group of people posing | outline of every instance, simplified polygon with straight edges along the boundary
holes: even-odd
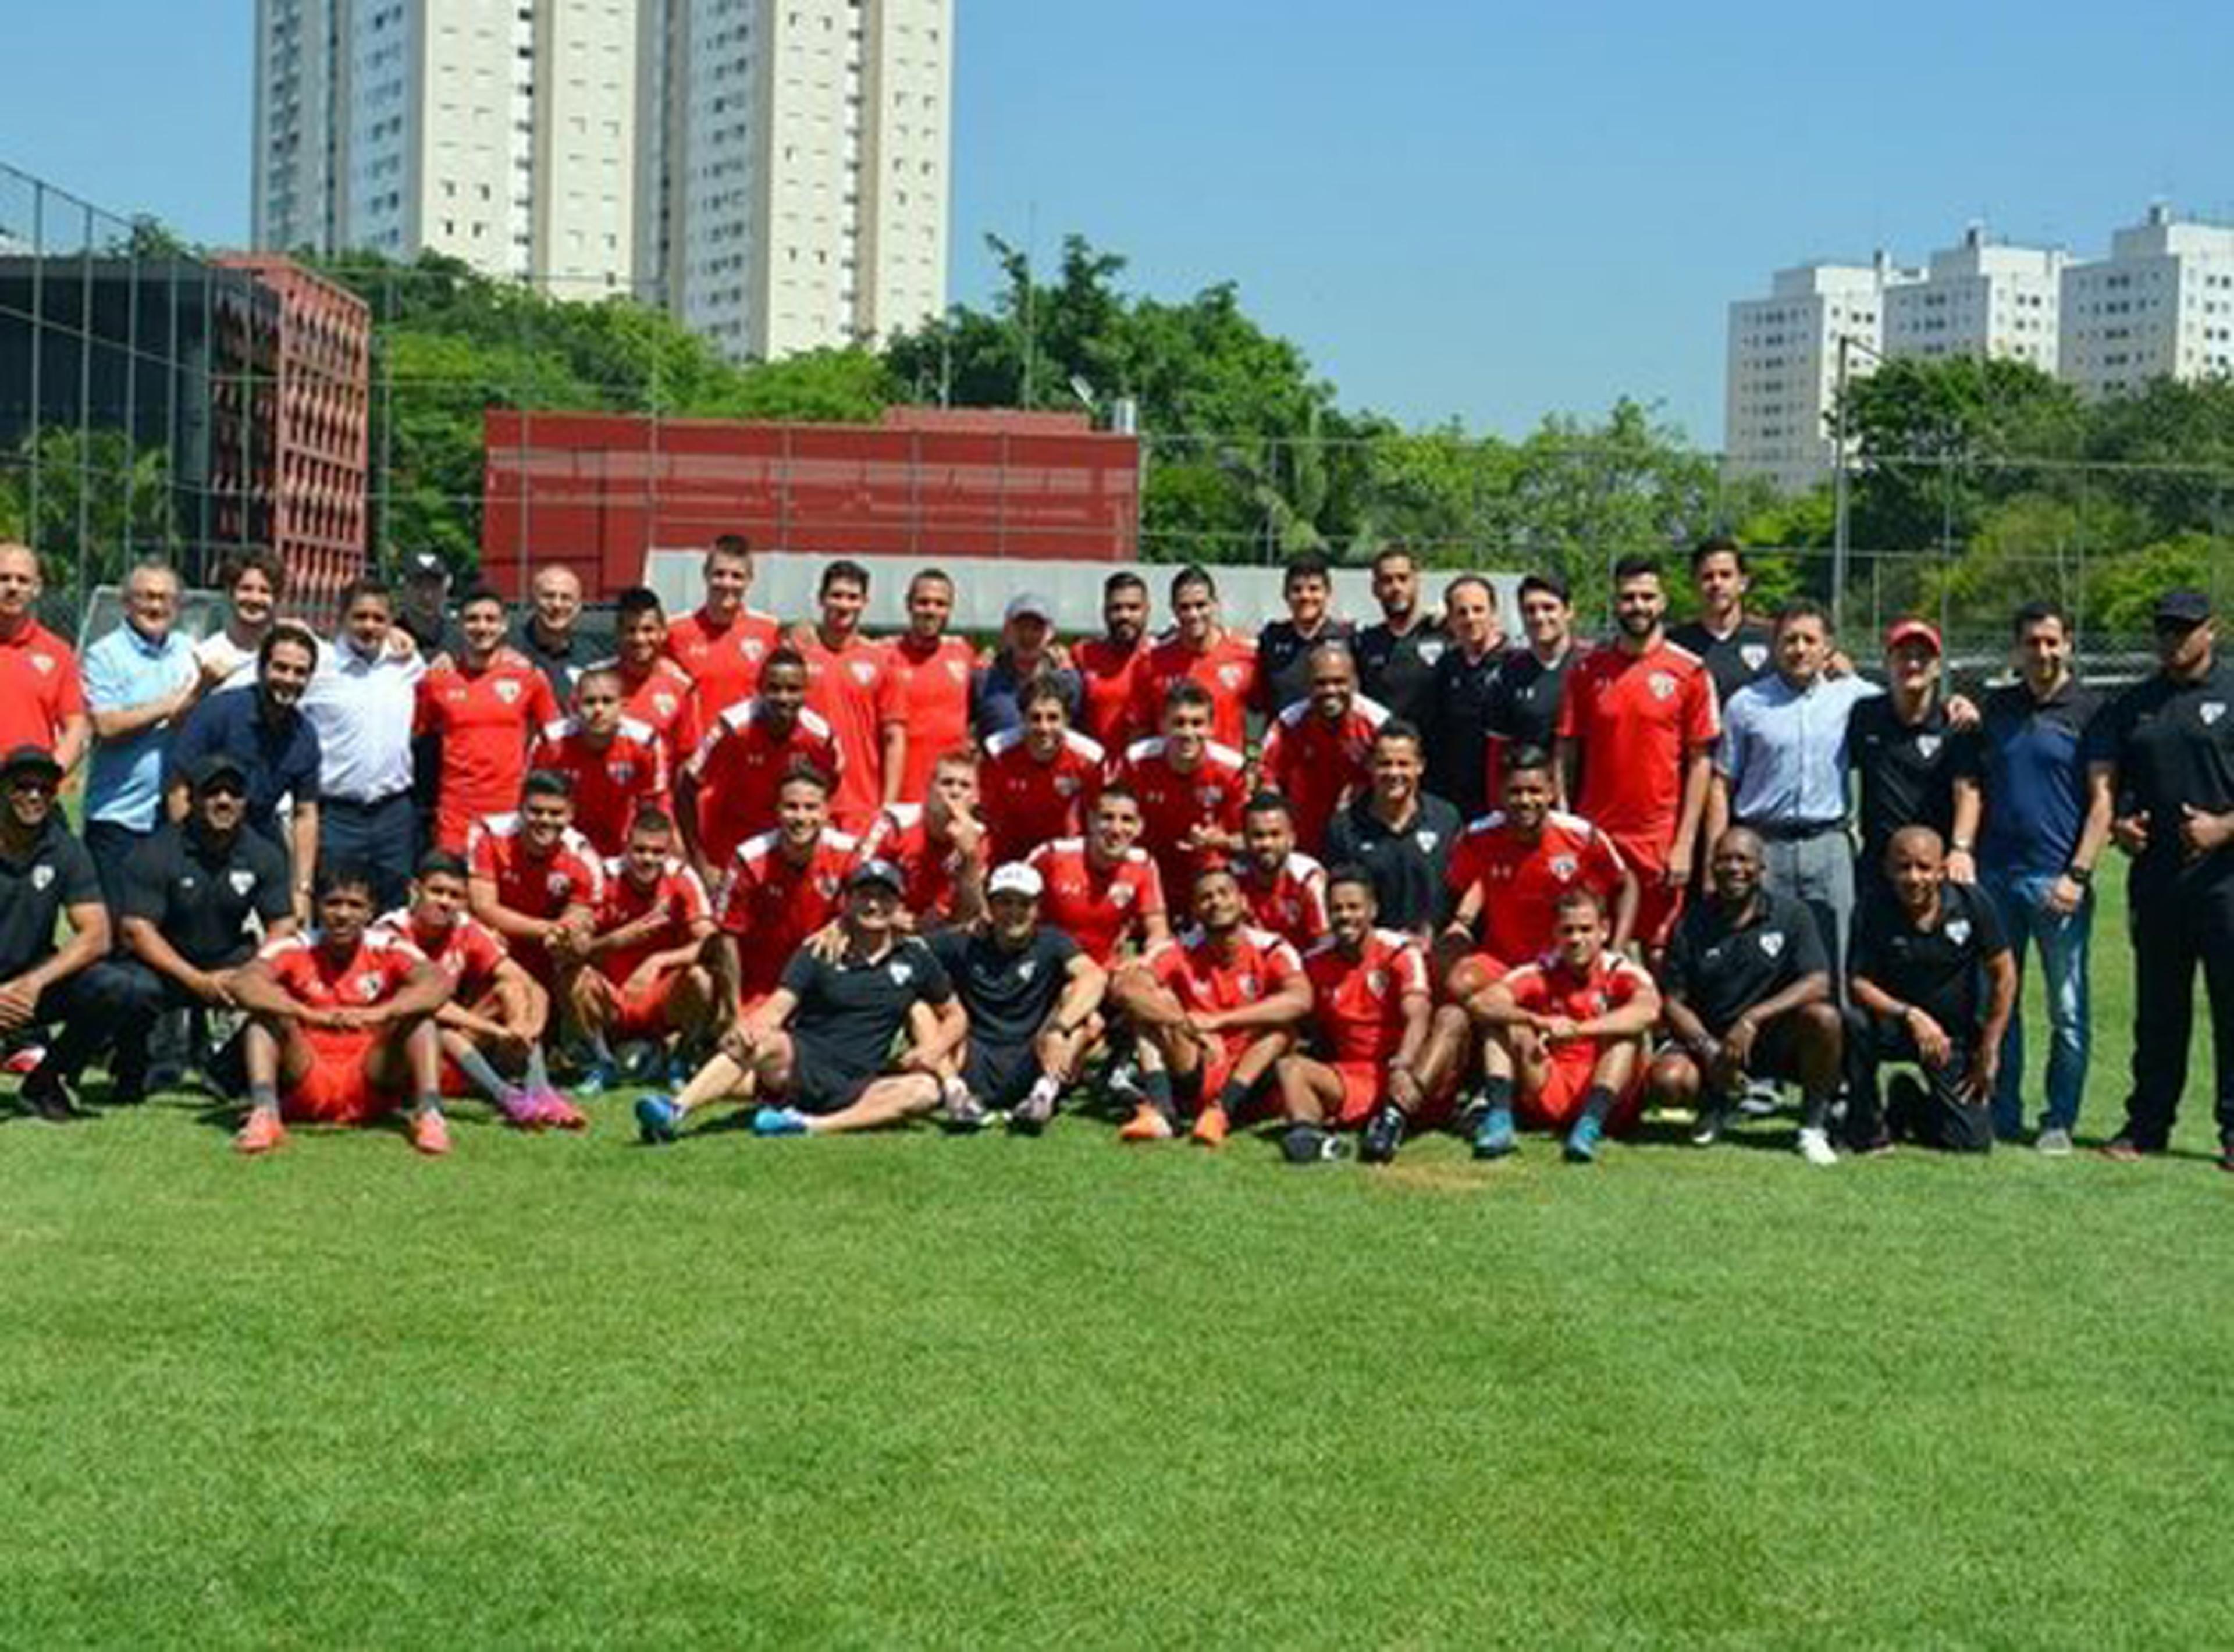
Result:
[[[0,1031],[33,1049],[23,1103],[48,1119],[76,1117],[82,1074],[105,1060],[114,1104],[165,1082],[158,1030],[187,1019],[233,1035],[185,1041],[211,1081],[250,1103],[237,1146],[273,1150],[291,1122],[402,1119],[415,1147],[447,1152],[444,1096],[478,1095],[519,1127],[581,1127],[583,1098],[629,1081],[643,1140],[670,1142],[708,1107],[742,1100],[757,1134],[840,1133],[937,1113],[954,1128],[1042,1129],[1093,1072],[1129,1140],[1220,1143],[1238,1124],[1271,1120],[1290,1159],[1390,1160],[1414,1133],[1453,1125],[1488,1159],[1545,1128],[1584,1163],[1649,1109],[1682,1113],[1702,1146],[1796,1086],[1799,1152],[1818,1165],[1910,1141],[1975,1152],[2026,1135],[2019,975],[2036,957],[2052,1029],[2035,1146],[2069,1153],[2086,1082],[2093,873],[2113,842],[2127,852],[2137,974],[2133,1080],[2113,1157],[2163,1150],[2184,1083],[2195,968],[2203,965],[2220,1052],[2234,1055],[2234,716],[2206,599],[2174,591],[2154,611],[2159,670],[2106,702],[2073,679],[2069,620],[2044,601],[2014,617],[2014,680],[1970,698],[1946,691],[1940,637],[1916,619],[1886,633],[1882,686],[1855,666],[1813,602],[1751,617],[1743,550],[1714,539],[1690,557],[1696,617],[1671,630],[1669,577],[1649,557],[1617,565],[1610,637],[1584,643],[1558,578],[1521,579],[1511,635],[1489,580],[1462,573],[1430,605],[1414,557],[1388,549],[1372,565],[1380,622],[1357,629],[1333,615],[1327,565],[1306,558],[1285,570],[1287,617],[1246,637],[1225,628],[1210,571],[1176,572],[1160,636],[1140,574],[1107,578],[1100,635],[1064,640],[1045,599],[1019,594],[990,647],[950,634],[954,584],[936,568],[912,576],[900,636],[866,637],[867,569],[827,561],[813,618],[787,624],[749,607],[753,552],[732,535],[707,552],[701,605],[671,620],[648,588],[619,592],[611,657],[590,658],[575,576],[544,569],[518,630],[496,592],[452,593],[438,561],[349,588],[334,637],[282,619],[284,569],[254,554],[225,570],[225,624],[198,643],[177,629],[178,579],[154,564],[131,571],[123,621],[78,658],[32,617],[40,571],[29,548],[0,545]],[[2223,1164],[2234,1169],[2234,1059],[2217,1088]],[[65,825],[57,792],[82,767],[82,833]]]

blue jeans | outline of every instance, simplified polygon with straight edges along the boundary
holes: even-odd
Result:
[[[2005,1035],[1992,1111],[1996,1133],[2005,1138],[2016,1136],[2022,1127],[2023,1034],[2022,985],[2028,941],[2037,945],[2044,976],[2050,1039],[2042,1128],[2074,1129],[2080,1111],[2090,1054],[2088,956],[2094,897],[2090,888],[2074,912],[2061,916],[2048,910],[2044,902],[2060,874],[2015,873],[1982,868],[1979,883],[1996,907],[2019,970],[2020,1003]]]

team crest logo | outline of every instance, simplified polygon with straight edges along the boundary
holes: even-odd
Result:
[[[765,644],[760,640],[755,638],[745,641],[741,645],[741,650],[748,660],[755,663],[761,662],[766,651]]]
[[[1036,976],[1036,960],[1026,959],[1017,967],[1017,977],[1020,982],[1029,983]]]
[[[1054,788],[1059,795],[1068,798],[1075,795],[1080,788],[1080,782],[1075,776],[1065,774],[1057,776],[1054,782]]]
[[[228,881],[237,896],[245,896],[254,885],[257,877],[252,871],[246,869],[234,869],[228,873]]]
[[[1936,758],[1943,745],[1943,737],[1936,734],[1924,734],[1917,736],[1915,743],[1918,754],[1927,761]]]
[[[1676,689],[1676,680],[1671,673],[1656,670],[1649,675],[1648,688],[1656,699],[1665,701],[1672,697]]]
[[[563,897],[571,891],[572,880],[571,875],[562,871],[554,871],[547,875],[546,886],[549,893],[557,897]]]
[[[1221,685],[1229,691],[1238,690],[1242,682],[1243,675],[1241,668],[1232,663],[1218,667],[1216,674]]]
[[[1445,644],[1440,639],[1431,638],[1421,641],[1418,648],[1418,655],[1423,663],[1432,666],[1439,660],[1444,651]]]
[[[494,687],[494,691],[498,698],[507,706],[513,704],[519,699],[522,692],[521,685],[516,681],[509,679],[498,681]]]
[[[826,873],[816,877],[815,885],[819,892],[826,898],[835,897],[839,891],[839,879],[835,874]]]
[[[1433,853],[1440,839],[1440,834],[1434,830],[1421,829],[1414,833],[1414,840],[1421,853]]]
[[[967,675],[968,668],[965,663],[958,658],[950,657],[945,663],[945,667],[950,678],[957,682],[963,680]]]
[[[1969,919],[1956,919],[1945,924],[1945,934],[1957,945],[1965,944],[1972,933],[1972,926]]]
[[[1109,891],[1108,898],[1114,905],[1120,907],[1129,906],[1136,899],[1136,891],[1131,885],[1120,884],[1113,886]]]
[[[1247,974],[1241,976],[1238,983],[1241,996],[1244,1002],[1257,999],[1260,995],[1257,977],[1252,974]]]
[[[606,766],[608,776],[617,785],[625,785],[633,782],[638,767],[632,761],[622,761]]]
[[[52,884],[55,875],[54,869],[50,866],[42,865],[33,868],[30,881],[35,891],[43,891]]]
[[[1767,645],[1759,643],[1746,643],[1739,648],[1739,656],[1749,671],[1760,671],[1769,656]]]
[[[50,675],[56,668],[56,662],[52,656],[43,653],[32,653],[29,657],[33,667],[42,675]]]
[[[2211,727],[2224,716],[2226,708],[2224,702],[2214,700],[2202,702],[2198,708],[2198,715],[2205,727]]]
[[[851,668],[852,674],[859,684],[866,687],[873,681],[876,668],[872,662],[854,662]]]
[[[1213,785],[1200,788],[1197,794],[1199,800],[1206,806],[1214,806],[1221,802],[1225,793],[1224,787]]]
[[[1760,938],[1760,946],[1764,954],[1773,959],[1780,957],[1785,944],[1785,937],[1782,932],[1771,931],[1763,934]]]
[[[1367,991],[1372,997],[1378,998],[1385,996],[1388,984],[1388,972],[1384,969],[1376,968],[1368,971],[1365,979]]]
[[[652,702],[656,712],[663,720],[673,717],[680,708],[680,702],[677,696],[670,693],[661,691],[654,695]]]
[[[889,965],[887,972],[892,982],[897,986],[905,987],[911,981],[914,973],[912,965],[905,962],[896,961]]]
[[[1563,854],[1555,856],[1549,861],[1550,868],[1555,877],[1563,883],[1571,881],[1578,871],[1578,863],[1573,855]]]
[[[356,983],[356,989],[359,996],[369,1003],[378,1000],[382,989],[382,983],[377,976],[367,976],[359,978]]]

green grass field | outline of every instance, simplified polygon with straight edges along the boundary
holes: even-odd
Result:
[[[0,1643],[1048,1643],[1919,1642],[1996,1645],[2218,1644],[2227,1630],[2234,1320],[2218,1303],[2233,1253],[2199,1081],[2192,1081],[2179,1155],[2135,1168],[2012,1151],[1965,1162],[1915,1153],[1813,1172],[1783,1150],[1788,1124],[1711,1152],[1645,1144],[1576,1171],[1537,1140],[1517,1163],[1479,1168],[1448,1139],[1414,1144],[1392,1170],[1287,1169],[1262,1142],[1123,1151],[1101,1123],[1067,1120],[1041,1142],[937,1135],[762,1143],[725,1131],[647,1152],[611,1101],[585,1139],[519,1139],[461,1109],[454,1157],[423,1163],[393,1133],[297,1138],[271,1161],[238,1161],[224,1127],[182,1099],[69,1127],[0,1126],[0,1235],[9,1392],[0,1489]],[[2098,921],[2099,1050],[2084,1131],[2115,1125],[2126,1057],[2126,958],[2115,901]]]

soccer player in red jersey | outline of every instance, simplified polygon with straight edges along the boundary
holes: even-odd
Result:
[[[1110,575],[1104,583],[1102,607],[1104,635],[1081,642],[1071,652],[1081,682],[1080,729],[1109,751],[1120,753],[1134,741],[1153,734],[1155,723],[1135,721],[1136,682],[1151,650],[1146,636],[1150,595],[1145,581],[1136,573],[1122,571]]]
[[[1119,1134],[1127,1141],[1166,1139],[1176,1133],[1182,1094],[1196,1111],[1192,1133],[1198,1144],[1215,1147],[1223,1142],[1234,1118],[1245,1114],[1311,1009],[1311,990],[1299,957],[1288,941],[1248,924],[1240,885],[1229,867],[1206,869],[1195,882],[1192,928],[1118,972],[1112,997],[1160,1060],[1162,1069],[1143,1074],[1147,1097]]]
[[[829,825],[830,788],[820,774],[796,769],[778,787],[778,825],[738,847],[715,898],[715,917],[721,936],[715,953],[722,1020],[750,1011],[774,989],[791,956],[806,939],[827,925],[839,913],[845,878],[858,859],[859,839]]]
[[[1268,728],[1258,767],[1263,782],[1289,798],[1294,807],[1298,839],[1305,851],[1316,854],[1322,851],[1328,825],[1339,809],[1368,786],[1371,742],[1388,715],[1383,708],[1358,694],[1356,664],[1346,643],[1331,643],[1315,647],[1309,658],[1310,693],[1280,711]]]
[[[1215,741],[1210,734],[1214,715],[1211,693],[1191,681],[1173,683],[1163,714],[1163,736],[1134,743],[1118,763],[1114,777],[1139,799],[1144,818],[1143,845],[1157,860],[1168,891],[1189,891],[1200,869],[1223,861],[1240,846],[1242,819],[1247,795],[1246,766],[1239,751]]]
[[[1246,709],[1255,697],[1257,663],[1254,643],[1225,630],[1221,624],[1215,582],[1205,570],[1191,565],[1174,577],[1170,589],[1175,625],[1171,636],[1151,649],[1135,679],[1134,719],[1141,728],[1159,728],[1170,689],[1183,680],[1205,689],[1214,711],[1209,737],[1238,752],[1246,748]]]
[[[572,828],[572,800],[565,777],[535,770],[527,776],[517,813],[487,817],[476,823],[468,840],[469,904],[474,916],[500,935],[525,969],[564,1001],[565,978],[586,958],[596,910],[603,897],[603,862],[587,839]]]
[[[1614,578],[1617,633],[1612,643],[1578,659],[1569,671],[1558,712],[1558,756],[1564,766],[1564,793],[1577,812],[1611,839],[1640,881],[1641,896],[1631,933],[1650,954],[1662,946],[1679,912],[1708,796],[1713,744],[1721,727],[1712,678],[1696,656],[1667,641],[1663,628],[1666,598],[1658,565],[1649,557],[1627,557],[1617,564]]]
[[[36,621],[34,610],[42,588],[39,559],[26,545],[0,542],[0,751],[12,751],[28,744],[49,752],[69,774],[86,752],[90,726],[76,659],[70,647]]]
[[[1098,794],[1085,836],[1042,843],[1026,860],[1043,878],[1041,914],[1045,924],[1067,932],[1096,964],[1108,969],[1127,941],[1137,952],[1150,950],[1169,937],[1170,930],[1162,882],[1155,861],[1137,844],[1144,824],[1140,800],[1128,788],[1114,784]]]
[[[970,700],[977,651],[965,640],[945,632],[955,603],[951,577],[934,567],[914,574],[906,594],[909,629],[887,644],[898,671],[899,711],[906,730],[906,755],[896,798],[903,802],[922,803],[929,794],[934,770],[943,754],[970,744]]]
[[[739,844],[774,828],[778,788],[786,775],[803,766],[833,780],[842,780],[848,760],[830,723],[806,705],[808,676],[807,662],[787,644],[772,652],[762,667],[758,694],[722,715],[676,776],[676,810],[686,852],[709,884],[717,883]]]
[[[905,926],[917,932],[975,923],[984,912],[984,883],[989,869],[976,756],[966,747],[944,753],[935,766],[930,794],[925,803],[894,803],[883,810],[862,841],[859,859],[885,861],[898,868],[903,877],[902,898]]]
[[[411,1097],[410,1139],[416,1150],[433,1156],[448,1152],[449,1139],[440,1101],[441,1048],[434,1016],[450,994],[450,979],[406,940],[371,930],[374,893],[369,873],[331,865],[321,871],[315,901],[317,927],[271,942],[232,978],[233,1001],[250,1016],[242,1038],[251,1109],[233,1145],[244,1154],[268,1153],[287,1139],[284,1120],[359,1125],[379,1116]]]
[[[690,676],[695,689],[693,709],[696,728],[707,728],[728,708],[748,698],[754,691],[761,665],[780,640],[781,624],[775,617],[750,609],[746,604],[754,577],[752,550],[745,537],[732,533],[715,538],[702,565],[705,597],[699,610],[668,624],[664,642],[665,654]]]
[[[807,705],[828,722],[846,757],[832,799],[832,819],[849,833],[865,833],[883,805],[900,800],[906,767],[909,735],[900,667],[886,647],[863,636],[859,627],[871,587],[868,571],[857,562],[840,558],[825,566],[819,586],[821,617],[817,625],[795,627],[792,639],[807,668]]]
[[[1354,865],[1337,869],[1328,884],[1331,932],[1302,956],[1314,999],[1310,1023],[1313,1053],[1288,1055],[1276,1067],[1290,1126],[1283,1147],[1291,1162],[1310,1163],[1334,1156],[1332,1129],[1361,1128],[1360,1157],[1369,1164],[1391,1161],[1408,1132],[1447,1100],[1466,1044],[1466,1020],[1453,1006],[1434,1006],[1427,960],[1419,943],[1406,934],[1376,927],[1377,903],[1370,875]]]
[[[1316,944],[1329,933],[1325,870],[1316,859],[1298,851],[1292,803],[1278,792],[1260,792],[1248,800],[1244,814],[1244,850],[1233,861],[1251,924],[1283,937],[1301,952]]]
[[[1027,684],[1019,696],[1022,726],[991,735],[979,774],[983,817],[992,840],[989,862],[996,866],[1022,859],[1039,845],[1080,834],[1107,769],[1107,754],[1099,743],[1071,728],[1067,704],[1060,685],[1043,676]]]
[[[461,848],[474,820],[512,806],[527,769],[527,748],[536,732],[559,717],[559,708],[546,678],[526,656],[506,644],[507,621],[503,600],[495,591],[480,587],[467,595],[458,611],[461,647],[455,656],[436,662],[418,682],[415,735],[439,738],[441,761],[434,846],[454,852]]]
[[[576,682],[573,715],[545,725],[530,752],[528,767],[565,775],[572,789],[575,827],[602,857],[610,858],[624,850],[630,824],[643,808],[665,808],[670,780],[665,747],[650,727],[624,715],[622,678],[611,667],[597,667],[583,672]]]
[[[489,1100],[506,1120],[521,1128],[583,1128],[587,1120],[551,1084],[541,1043],[549,1023],[550,996],[510,955],[500,938],[468,911],[470,872],[462,857],[434,850],[418,863],[409,904],[379,917],[374,928],[412,944],[449,979],[452,992],[435,1018],[444,1060],[441,1089],[445,1095],[464,1094],[468,1085]]]
[[[1662,999],[1644,969],[1610,949],[1604,901],[1591,888],[1576,887],[1559,897],[1555,946],[1545,957],[1517,968],[1487,991],[1484,1015],[1492,1030],[1483,1049],[1491,1098],[1473,1139],[1477,1157],[1500,1158],[1514,1150],[1512,1101],[1526,1123],[1567,1133],[1563,1155],[1571,1163],[1595,1160],[1602,1135],[1632,1125],[1639,1111],[1646,1070],[1645,1036],[1659,1017]]]
[[[617,670],[621,679],[624,715],[652,728],[663,747],[670,774],[696,751],[700,737],[695,685],[688,672],[665,654],[667,627],[659,597],[647,587],[624,589],[616,600],[617,656],[597,663],[599,667]]]
[[[591,1064],[582,1087],[588,1094],[604,1090],[614,1081],[616,1048],[637,1041],[664,1048],[672,1035],[688,1035],[708,1024],[718,1000],[704,945],[715,932],[711,903],[699,875],[676,852],[676,823],[662,811],[640,813],[631,826],[625,854],[609,860],[588,956],[591,965],[572,976],[572,1011],[591,1050]],[[689,1060],[679,1046],[674,1055],[679,1064]]]

